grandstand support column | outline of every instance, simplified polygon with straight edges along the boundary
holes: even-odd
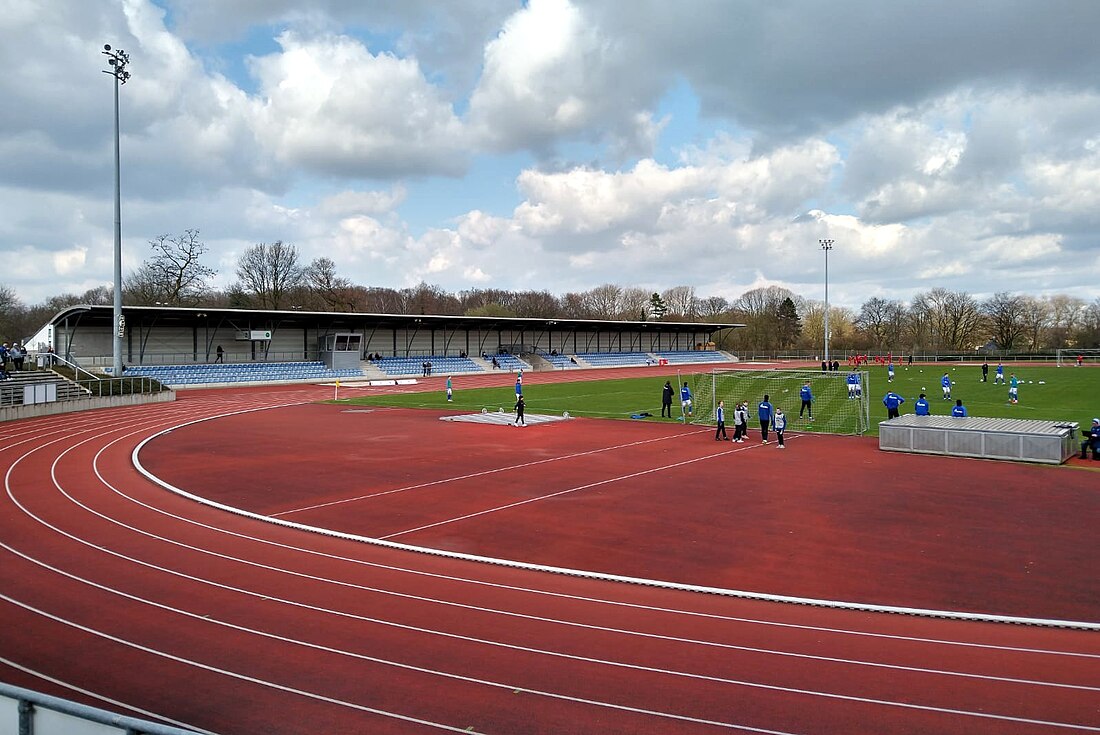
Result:
[[[834,244],[834,240],[830,239],[821,239],[819,242],[825,256],[824,285],[824,359],[825,363],[830,361],[829,350],[829,309],[828,286],[828,255]]]
[[[110,68],[102,71],[114,77],[114,173],[115,177],[114,206],[114,303],[112,328],[113,336],[113,374],[116,378],[122,376],[122,343],[125,331],[125,324],[122,311],[121,204],[120,166],[120,136],[119,87],[127,82],[131,75],[126,69],[129,62],[129,55],[120,49],[115,50],[109,45],[104,45],[103,54],[108,57],[107,62]]]

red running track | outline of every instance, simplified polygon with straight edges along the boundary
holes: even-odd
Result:
[[[546,733],[1039,733],[1100,731],[1100,636],[1092,632],[934,619],[796,606],[564,576],[403,551],[285,528],[214,509],[166,492],[136,472],[130,454],[143,439],[184,422],[235,411],[328,398],[330,388],[183,393],[177,403],[3,424],[0,439],[6,491],[0,509],[0,620],[0,679],[128,713],[156,713],[172,722],[219,733],[418,732]],[[223,472],[211,493],[231,497],[238,477]],[[277,409],[252,414],[257,432],[268,426]],[[268,460],[294,466],[294,456]]]

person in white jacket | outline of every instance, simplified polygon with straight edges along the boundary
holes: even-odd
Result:
[[[781,408],[776,408],[773,417],[772,426],[776,434],[779,449],[785,448],[784,439],[784,433],[787,420]]]

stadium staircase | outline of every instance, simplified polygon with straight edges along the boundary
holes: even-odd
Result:
[[[17,406],[23,406],[24,388],[29,385],[52,383],[57,384],[56,394],[58,401],[67,401],[84,399],[90,397],[91,393],[85,388],[52,370],[26,370],[17,372],[10,371],[11,378],[0,382],[0,407]]]

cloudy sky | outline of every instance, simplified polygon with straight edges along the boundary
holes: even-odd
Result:
[[[983,296],[1002,291],[1100,296],[1100,3],[1093,0],[838,0],[454,0],[0,0],[0,202],[0,281],[28,304],[112,282],[113,242],[113,95],[101,46],[126,49],[133,78],[121,91],[124,270],[140,265],[154,236],[198,228],[221,287],[232,283],[239,254],[251,244],[281,240],[297,246],[304,261],[330,256],[340,275],[362,285],[401,288],[423,281],[453,291],[482,287],[580,292],[607,282],[656,290],[690,284],[700,296],[735,298],[750,287],[777,284],[816,300],[823,298],[824,258],[819,239],[836,241],[829,258],[829,301],[856,308],[871,296],[905,299],[937,286]]]

